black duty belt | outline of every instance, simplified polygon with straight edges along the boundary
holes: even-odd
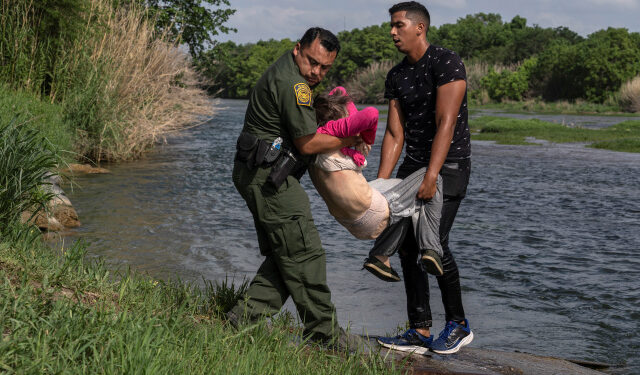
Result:
[[[271,142],[261,139],[249,133],[242,132],[238,138],[236,148],[236,154],[235,159],[245,163],[249,169],[253,169],[257,167],[271,167],[271,171],[266,181],[271,183],[278,189],[287,177],[290,174],[299,180],[304,174],[306,170],[306,165],[293,151],[286,148],[278,140]]]

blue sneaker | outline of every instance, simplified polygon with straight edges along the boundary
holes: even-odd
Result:
[[[377,340],[380,345],[394,350],[408,352],[412,352],[418,354],[424,354],[428,352],[433,340],[433,336],[426,337],[419,333],[413,329],[408,329],[407,331],[400,335],[393,337],[379,337]]]
[[[449,321],[438,337],[431,345],[431,350],[436,353],[441,354],[452,354],[457,352],[464,346],[469,344],[473,339],[474,335],[470,328],[468,320],[464,320],[465,325],[459,324],[453,321]]]

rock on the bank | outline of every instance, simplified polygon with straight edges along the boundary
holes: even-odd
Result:
[[[111,172],[107,169],[93,166],[87,164],[69,164],[67,168],[62,171],[66,173],[77,174],[106,174]]]
[[[76,211],[73,207],[69,199],[60,186],[62,182],[61,176],[50,174],[45,180],[42,187],[46,192],[55,195],[48,203],[48,212],[39,211],[34,217],[32,212],[23,212],[21,221],[26,222],[30,220],[42,230],[51,232],[56,231],[61,231],[67,228],[73,228],[81,225]]]

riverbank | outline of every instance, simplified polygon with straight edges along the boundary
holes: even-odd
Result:
[[[491,116],[485,116],[470,120],[470,127],[473,140],[486,140],[495,141],[500,144],[536,144],[537,139],[558,143],[587,143],[589,147],[605,149],[614,151],[633,152],[640,152],[640,120],[625,121],[612,126],[600,129],[590,129],[575,127],[570,127],[565,125],[542,121],[535,119],[525,120]]]
[[[562,114],[612,116],[636,116],[640,117],[640,113],[632,113],[624,111],[618,104],[612,103],[595,103],[584,101],[569,102],[567,101],[547,102],[538,100],[523,100],[521,101],[513,101],[481,103],[477,101],[470,101],[470,108],[473,110],[497,110],[514,113],[528,113],[532,112],[546,114]]]
[[[418,355],[413,356],[381,349],[372,341],[373,353],[352,353],[327,351],[295,342],[301,331],[289,312],[284,312],[269,325],[264,322],[237,332],[222,320],[222,313],[230,308],[246,289],[247,283],[206,283],[204,288],[178,281],[164,282],[126,270],[109,272],[101,260],[88,257],[86,247],[79,243],[65,250],[52,248],[39,241],[37,230],[24,236],[28,241],[17,243],[0,242],[0,319],[3,329],[3,338],[0,344],[0,366],[9,373],[59,372],[100,373],[134,373],[141,372],[187,374],[285,374],[364,374],[437,373],[460,374],[472,372],[479,374],[552,374],[560,372],[580,374],[595,374],[599,373],[564,360],[525,354],[470,348],[452,356]]]
[[[19,373],[61,372],[98,373],[136,373],[144,370],[153,373],[225,374],[290,373],[360,374],[369,373],[391,374],[399,372],[377,356],[339,354],[291,344],[292,319],[285,313],[269,327],[262,324],[237,332],[228,327],[219,315],[239,297],[247,284],[237,285],[232,283],[208,284],[202,289],[188,283],[159,281],[125,270],[110,273],[101,261],[87,257],[85,245],[77,244],[66,250],[52,249],[39,241],[38,234],[33,232],[27,236],[29,240],[17,243],[0,242],[0,319],[3,329],[3,338],[0,344],[0,365],[5,371]]]

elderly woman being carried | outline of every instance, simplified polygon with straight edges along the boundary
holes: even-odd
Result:
[[[377,239],[383,246],[376,246],[365,261],[364,268],[385,281],[400,281],[399,276],[390,265],[389,257],[397,251],[409,229],[412,225],[420,250],[420,261],[425,265],[427,272],[437,275],[442,275],[442,265],[440,260],[442,253],[439,236],[439,227],[442,205],[442,179],[438,177],[436,194],[430,201],[423,201],[416,198],[417,193],[426,172],[426,168],[421,169],[404,179],[376,179],[368,183],[361,171],[367,164],[365,157],[375,140],[378,120],[378,110],[373,107],[367,107],[359,112],[343,87],[337,87],[327,95],[321,95],[313,101],[319,126],[317,131],[339,137],[345,137],[359,134],[366,145],[357,149],[345,148],[330,154],[319,154],[309,169],[309,173],[316,188],[324,200],[332,216],[354,236],[359,239]],[[392,226],[401,226],[403,230],[386,230]]]

